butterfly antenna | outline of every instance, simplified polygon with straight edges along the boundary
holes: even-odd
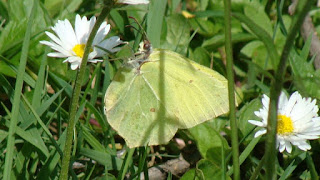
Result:
[[[150,42],[146,33],[144,29],[141,25],[136,19],[137,18],[135,18],[131,16],[128,17],[132,19],[133,19],[138,26],[140,27],[141,31],[137,31],[139,32],[142,32],[143,35],[145,40],[147,40],[150,44]]]
[[[144,43],[143,47],[144,51],[145,54],[144,59],[147,59],[151,53],[152,51],[152,46],[149,40],[145,30],[144,29],[141,25],[136,19],[137,18],[135,18],[131,16],[128,17],[132,19],[133,19],[138,26],[140,27],[141,31],[137,31],[139,32],[142,32],[143,37],[144,36],[143,40],[144,38],[143,43]]]

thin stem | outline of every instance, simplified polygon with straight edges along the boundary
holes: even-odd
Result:
[[[286,64],[288,57],[296,36],[304,19],[304,18],[311,7],[311,4],[314,3],[314,0],[300,0],[298,6],[298,10],[297,14],[294,18],[284,46],[278,67],[275,75],[275,79],[272,83],[270,93],[270,100],[268,120],[267,133],[266,146],[266,150],[265,154],[266,158],[266,179],[276,179],[275,167],[276,157],[276,138],[277,120],[277,116],[278,98],[280,94],[282,87],[283,79],[286,68]]]
[[[239,157],[238,136],[238,130],[236,120],[235,109],[236,111],[235,102],[234,77],[233,68],[232,48],[231,31],[231,0],[224,0],[224,4],[225,12],[224,16],[225,24],[225,47],[227,63],[227,70],[228,88],[229,104],[230,112],[229,119],[230,117],[231,133],[231,140],[232,148],[233,162],[234,172],[233,179],[238,180],[240,179],[240,172]]]
[[[33,3],[33,5],[28,23],[22,47],[20,62],[17,75],[14,94],[14,98],[12,106],[12,117],[11,117],[9,129],[7,137],[8,137],[7,142],[6,150],[7,150],[5,159],[4,170],[3,179],[6,180],[12,179],[10,177],[12,168],[14,152],[15,138],[16,129],[19,115],[19,110],[21,98],[21,93],[23,85],[23,80],[28,54],[29,49],[31,32],[35,14],[38,5],[38,1],[36,0]]]
[[[71,152],[72,144],[75,121],[76,114],[78,107],[78,103],[81,89],[81,85],[83,80],[84,75],[88,57],[91,47],[94,38],[100,26],[110,12],[113,6],[113,4],[105,5],[92,30],[88,39],[81,64],[80,69],[77,74],[77,76],[74,89],[73,90],[73,95],[72,95],[70,111],[69,117],[69,121],[67,129],[67,137],[64,150],[64,155],[62,161],[60,180],[64,180],[68,179],[68,174]]]

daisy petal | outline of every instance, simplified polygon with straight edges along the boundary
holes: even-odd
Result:
[[[258,131],[257,131],[255,135],[254,136],[255,138],[260,136],[264,134],[266,134],[267,130],[266,129],[262,129]]]
[[[118,0],[117,3],[128,4],[134,4],[132,5],[141,4],[148,4],[149,2],[149,0]]]

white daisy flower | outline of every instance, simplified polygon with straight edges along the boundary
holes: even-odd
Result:
[[[63,62],[67,62],[71,63],[71,69],[73,70],[77,69],[80,65],[84,54],[84,49],[90,34],[94,25],[96,21],[96,17],[93,17],[88,21],[85,15],[81,20],[80,15],[76,15],[75,24],[74,30],[68,19],[66,19],[63,21],[59,20],[52,29],[56,34],[56,35],[46,31],[45,33],[50,37],[52,41],[40,41],[40,43],[49,46],[57,52],[49,53],[48,56],[53,57],[64,58],[68,58]],[[114,36],[107,39],[104,38],[110,32],[110,24],[103,22],[100,27],[93,41],[91,49],[88,58],[88,62],[96,63],[103,60],[97,58],[99,58],[109,53],[99,48],[100,47],[112,53],[119,51],[120,48],[115,47],[123,43],[118,36]]]
[[[149,2],[149,0],[117,0],[117,3],[126,4],[134,4],[132,5],[139,4],[148,4]]]
[[[316,100],[312,100],[311,98],[302,98],[298,92],[293,93],[288,101],[287,96],[282,92],[279,98],[278,112],[277,121],[278,119],[277,132],[277,147],[281,153],[285,150],[291,154],[292,149],[292,145],[294,145],[301,149],[305,151],[311,149],[311,146],[307,142],[307,140],[315,139],[319,138],[320,132],[320,118],[317,113],[319,109],[316,104]],[[249,120],[250,123],[260,127],[262,127],[262,129],[255,133],[255,137],[261,136],[266,133],[267,122],[269,107],[269,96],[263,95],[262,101],[263,107],[258,111],[254,111],[255,115],[263,119],[261,123],[261,121]]]

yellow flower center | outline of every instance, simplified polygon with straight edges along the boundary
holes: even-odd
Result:
[[[72,50],[73,50],[74,53],[78,56],[82,58],[84,53],[85,44],[78,44],[74,46]]]
[[[74,53],[78,56],[82,58],[84,53],[84,50],[86,45],[84,44],[78,44],[74,46],[72,50],[73,50]],[[90,52],[94,51],[92,50],[94,49],[90,48]]]
[[[277,134],[283,135],[287,135],[292,133],[294,130],[293,123],[290,117],[288,117],[284,115],[278,115],[277,118],[278,122],[277,129]]]

